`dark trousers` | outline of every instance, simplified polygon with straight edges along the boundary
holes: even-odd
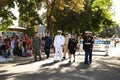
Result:
[[[39,56],[39,60],[41,60],[40,48],[36,49],[38,48],[34,49],[34,53],[33,51],[34,55],[35,62],[37,60],[37,56]]]
[[[88,64],[89,62],[92,63],[92,50],[85,50],[85,62],[83,63]]]
[[[50,50],[50,46],[46,46],[44,47],[45,53],[47,56],[47,58],[49,58]]]

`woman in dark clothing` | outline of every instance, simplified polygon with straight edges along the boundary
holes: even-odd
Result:
[[[70,39],[69,40],[68,46],[69,52],[70,53],[69,58],[70,58],[69,63],[71,63],[71,57],[73,53],[73,58],[74,58],[73,62],[75,62],[75,53],[77,48],[77,44],[78,42],[76,38],[75,38],[73,34],[72,34]]]

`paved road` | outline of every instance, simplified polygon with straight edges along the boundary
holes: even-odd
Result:
[[[76,62],[74,63],[69,64],[67,59],[61,62],[55,63],[53,61],[53,54],[49,59],[45,59],[41,60],[43,61],[33,62],[33,57],[29,58],[20,58],[17,60],[11,63],[1,63],[0,66],[0,80],[120,80],[120,64],[119,47],[115,48],[113,48],[108,52],[110,52],[109,55],[111,56],[108,56],[104,57],[105,52],[94,52],[93,55],[93,63],[91,65],[87,65],[83,64],[84,58],[84,53],[79,55],[78,54],[77,52],[76,57]],[[114,55],[112,54],[115,53]],[[42,57],[44,58],[44,56]]]

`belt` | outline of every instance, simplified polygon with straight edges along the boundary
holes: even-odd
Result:
[[[85,43],[85,45],[90,45],[92,43]]]

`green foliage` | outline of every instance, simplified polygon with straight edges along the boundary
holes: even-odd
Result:
[[[42,4],[44,4],[44,6],[47,10],[46,14],[44,14],[46,19],[47,26],[46,28],[50,31],[55,33],[56,31],[56,30],[60,29],[64,31],[65,32],[76,33],[80,34],[87,30],[89,30],[96,34],[99,34],[99,36],[108,35],[110,36],[115,33],[115,29],[114,26],[116,26],[114,22],[112,20],[112,14],[110,11],[110,9],[112,5],[112,0],[16,0],[17,5],[19,8],[20,15],[19,16],[19,25],[25,27],[27,27],[27,33],[29,36],[33,36],[34,30],[34,26],[41,24],[42,24],[42,21],[38,13],[38,11],[41,7]],[[11,25],[13,20],[16,19],[14,15],[11,13],[10,9],[15,7],[14,6],[13,0],[2,0],[0,3],[0,30],[7,30],[7,27]],[[105,34],[110,31],[114,32],[113,33]],[[2,5],[1,3],[2,1]]]
[[[33,26],[34,27],[35,25],[39,25],[42,24],[42,21],[38,13],[37,12],[38,10],[37,9],[38,7],[37,6],[40,2],[40,0],[17,0],[17,4],[19,8],[20,15],[19,16],[19,25],[22,26],[27,27],[27,31],[28,35],[33,36],[34,32]]]
[[[13,20],[17,19],[16,18],[10,10],[10,9],[15,7],[14,6],[13,0],[8,0],[10,1],[4,0],[0,5],[1,6],[0,9],[0,31],[6,31],[9,26],[13,24]]]
[[[28,28],[27,26],[26,34],[30,37],[33,37],[35,32],[34,29],[35,27]]]
[[[84,6],[83,7],[84,1],[85,0],[43,0],[44,5],[45,3],[45,8],[47,9],[46,18],[47,28],[46,26],[47,30],[49,30],[51,32],[56,31],[58,25],[59,28],[61,27],[62,29],[65,29],[63,28],[62,27],[67,26],[65,25],[59,24],[61,22],[57,20],[61,20],[65,21],[67,20],[62,20],[65,18],[62,14],[61,16],[62,12],[64,13],[65,12],[69,12],[70,10],[70,14],[71,12],[78,13],[82,10]],[[58,19],[58,17],[61,18],[61,19]],[[69,10],[69,11],[65,11],[68,10]],[[60,11],[60,15],[59,13]],[[69,15],[71,16],[73,15]],[[59,12],[56,12],[57,11]],[[71,22],[71,19],[70,20]],[[58,24],[57,23],[58,21]]]
[[[84,9],[84,10],[78,12],[74,12],[76,11],[69,9],[71,8],[67,8],[67,7],[62,10],[56,7],[54,9],[53,15],[55,19],[54,30],[60,29],[66,32],[67,32],[74,33],[72,32],[80,34],[87,30],[91,31],[96,34],[97,34],[102,31],[103,31],[105,26],[112,27],[113,27],[115,23],[112,20],[112,12],[111,14],[110,9],[112,5],[112,4],[111,0],[85,0]]]

